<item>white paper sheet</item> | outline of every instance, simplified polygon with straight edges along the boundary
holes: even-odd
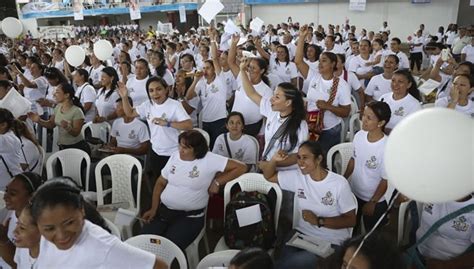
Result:
[[[225,25],[224,30],[225,33],[232,35],[236,33],[240,34],[241,32],[240,28],[237,26],[235,24],[231,19],[228,19]]]
[[[11,88],[8,92],[3,98],[0,102],[0,107],[3,108],[7,109],[12,113],[15,118],[18,118],[19,116],[26,115],[26,113],[31,111],[32,104],[29,100],[24,97],[13,88]]]
[[[200,10],[199,9],[198,14],[202,16],[205,21],[210,24],[212,20],[224,7],[222,3],[218,0],[207,0],[202,6]]]
[[[119,226],[129,225],[135,218],[136,217],[136,213],[132,211],[121,208],[119,208],[116,215],[114,223]]]
[[[257,17],[256,17],[251,21],[250,25],[250,29],[251,29],[256,32],[259,33],[261,32],[261,29],[264,23],[264,21]]]
[[[331,246],[330,242],[317,238],[312,237],[296,232],[290,240],[286,243],[287,245],[299,248],[304,249],[317,255],[325,258],[332,254],[334,250]]]
[[[239,224],[239,227],[242,227],[254,224],[262,221],[262,217],[261,212],[259,204],[247,207],[236,210],[237,219]]]
[[[441,83],[431,79],[430,79],[426,81],[419,87],[419,91],[423,93],[424,95],[428,95],[429,94],[438,87]]]

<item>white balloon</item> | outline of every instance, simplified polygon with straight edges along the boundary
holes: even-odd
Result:
[[[113,52],[113,48],[110,42],[102,39],[103,40],[100,40],[95,43],[94,44],[93,50],[95,55],[99,60],[104,61],[105,61],[111,57],[112,57]]]
[[[462,198],[474,191],[474,120],[462,113],[447,108],[427,108],[408,116],[395,127],[388,138],[385,151],[385,166],[389,181],[402,193],[412,199],[423,202],[436,203],[452,201]]]
[[[85,58],[85,51],[80,46],[76,45],[71,45],[73,46],[68,47],[65,52],[65,58],[68,63],[72,66],[77,67],[81,65],[84,62]]]
[[[3,32],[7,37],[14,38],[18,37],[23,31],[23,25],[19,19],[12,17],[7,17],[2,21],[1,26]]]

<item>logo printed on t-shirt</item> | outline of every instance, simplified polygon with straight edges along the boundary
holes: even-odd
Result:
[[[118,130],[116,130],[115,135],[116,137],[120,137],[120,134]]]
[[[404,107],[402,107],[404,106],[400,107],[396,110],[394,111],[394,115],[399,116],[404,116]]]
[[[170,171],[171,174],[175,174],[176,168],[175,164],[174,166],[173,164]]]
[[[241,148],[235,153],[235,154],[234,158],[240,161],[242,161],[243,160],[244,152]]]
[[[453,224],[452,226],[456,231],[461,232],[465,232],[469,230],[469,226],[470,226],[467,222],[467,218],[466,220],[465,216],[459,216],[459,218],[454,220],[453,219]]]
[[[130,134],[129,132],[128,138],[133,140],[137,138],[137,135],[135,134],[135,130],[131,130]]]
[[[322,204],[329,206],[332,206],[334,204],[334,200],[333,195],[331,192],[332,191],[328,191],[325,196],[325,197],[322,198]]]
[[[218,150],[222,152],[224,152],[223,145],[222,144],[218,144]]]
[[[434,214],[432,213],[433,205],[434,204],[428,203],[424,205],[424,211],[430,214],[430,215]]]
[[[199,177],[200,172],[197,170],[197,166],[194,166],[192,170],[192,171],[189,172],[189,176],[190,178],[194,178]]]
[[[370,169],[376,169],[377,167],[377,160],[375,156],[370,156],[372,157],[368,160],[366,160],[366,167]]]
[[[307,199],[305,195],[304,189],[297,189],[297,197],[303,199]]]

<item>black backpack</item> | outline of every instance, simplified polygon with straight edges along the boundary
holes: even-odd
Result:
[[[259,247],[267,250],[272,248],[275,240],[274,211],[269,198],[267,195],[255,191],[249,192],[242,191],[235,194],[226,206],[224,228],[224,238],[227,246],[232,249],[243,249],[247,247]],[[248,225],[243,227],[239,227],[236,210],[252,206],[259,204],[262,218],[262,221],[254,224]]]

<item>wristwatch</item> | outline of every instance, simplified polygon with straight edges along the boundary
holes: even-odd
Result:
[[[321,217],[318,217],[317,225],[319,228],[324,226],[325,222],[325,218]]]

